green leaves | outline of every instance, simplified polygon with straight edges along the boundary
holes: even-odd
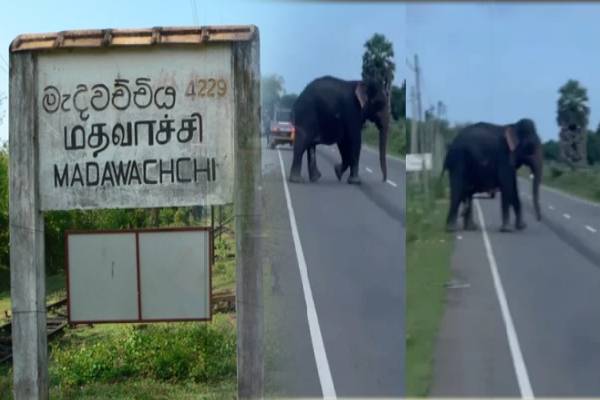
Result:
[[[373,81],[382,84],[389,89],[394,78],[395,64],[393,61],[394,53],[392,43],[386,39],[384,35],[380,34],[375,34],[363,45],[366,49],[363,57],[362,78],[364,82]]]
[[[576,80],[568,80],[566,84],[559,89],[560,96],[557,103],[557,123],[561,126],[569,127],[571,125],[575,125],[579,129],[587,127],[590,110],[588,102],[587,90]]]

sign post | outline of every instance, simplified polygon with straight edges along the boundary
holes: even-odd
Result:
[[[253,25],[191,28],[157,28],[142,30],[94,30],[18,36],[11,45],[10,66],[10,189],[11,293],[13,308],[13,362],[15,399],[48,399],[48,379],[45,298],[43,212],[49,210],[215,205],[235,202],[237,257],[238,389],[240,398],[258,398],[262,396],[262,338],[263,328],[259,223],[260,219],[259,56],[259,32]]]

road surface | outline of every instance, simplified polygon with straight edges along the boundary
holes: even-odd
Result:
[[[403,163],[396,159],[388,160],[389,182],[382,183],[377,153],[364,148],[361,157],[361,171],[362,185],[356,186],[337,181],[332,166],[340,158],[336,147],[318,146],[317,158],[322,177],[318,183],[292,184],[287,182],[292,155],[291,147],[281,146],[276,150],[263,150],[264,231],[267,263],[264,283],[265,303],[266,356],[265,377],[267,395],[279,397],[398,397],[404,393],[404,271],[405,249],[404,216],[405,200]],[[305,163],[302,174],[307,175]]]
[[[499,233],[500,213],[499,196],[494,200],[479,200],[480,209],[486,228],[477,232],[458,232],[452,263],[452,272],[455,279],[464,284],[448,290],[446,311],[442,323],[436,352],[432,396],[488,396],[547,397],[576,396],[599,397],[600,391],[600,206],[547,188],[541,189],[542,222],[534,221],[529,181],[521,180],[520,185],[528,228],[523,232]]]

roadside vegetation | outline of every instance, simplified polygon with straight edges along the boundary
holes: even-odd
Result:
[[[415,183],[407,183],[407,209],[406,246],[407,250],[406,283],[406,397],[421,397],[427,395],[432,381],[435,349],[439,328],[445,305],[445,284],[450,278],[450,265],[453,246],[453,237],[444,231],[446,213],[448,205],[445,181],[434,179],[429,190],[429,199],[423,194],[422,187]]]
[[[234,313],[214,314],[212,322],[157,324],[101,324],[93,326],[80,326],[67,328],[60,337],[49,344],[50,398],[58,399],[234,399],[236,395],[236,322]],[[45,214],[46,271],[47,303],[55,302],[66,296],[64,268],[64,232],[67,228],[88,230],[188,226],[205,226],[210,224],[208,210],[197,207],[176,208],[51,212]],[[10,285],[8,207],[8,150],[4,145],[0,150],[0,324],[6,322],[6,316],[10,314]],[[235,243],[232,220],[233,210],[229,205],[223,209],[223,220],[227,222],[215,237],[215,264],[213,268],[213,292],[233,292],[235,284]],[[9,366],[3,364],[0,368],[0,399],[12,399],[12,372]]]

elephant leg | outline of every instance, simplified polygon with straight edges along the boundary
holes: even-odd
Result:
[[[509,223],[509,216],[510,206],[513,201],[513,197],[511,194],[512,186],[509,181],[510,177],[500,179],[501,203],[501,209],[502,225],[499,231],[506,232],[510,232],[511,230]]]
[[[359,176],[359,164],[361,148],[361,133],[360,128],[351,130],[350,131],[350,139],[349,143],[351,144],[349,152],[350,156],[350,175],[348,179],[348,184],[360,184],[361,180]]]
[[[457,222],[458,213],[462,197],[463,197],[463,174],[458,171],[449,171],[450,181],[450,190],[451,194],[450,199],[450,205],[446,223],[446,230],[449,232],[453,232],[458,229]]]
[[[473,209],[472,205],[473,201],[472,194],[469,194],[464,202],[465,208],[463,214],[464,229],[469,231],[473,231],[478,229],[478,227],[474,221],[473,216]]]
[[[316,145],[312,144],[314,145],[309,146],[307,150],[307,160],[308,164],[309,178],[311,182],[316,182],[321,178],[321,174],[317,167],[316,158]]]
[[[349,153],[348,155],[349,148],[347,140],[342,139],[337,143],[341,158],[341,163],[335,164],[334,169],[339,182],[343,175],[349,166]]]
[[[512,189],[513,196],[513,200],[512,202],[515,213],[515,229],[522,230],[526,228],[526,225],[523,219],[522,213],[522,209],[517,185],[517,181],[516,176],[513,180],[513,191]]]
[[[305,129],[300,127],[297,127],[296,137],[294,142],[293,153],[293,159],[290,174],[289,181],[299,183],[305,182],[301,175],[301,171],[302,159],[304,152],[306,149],[307,133]]]

